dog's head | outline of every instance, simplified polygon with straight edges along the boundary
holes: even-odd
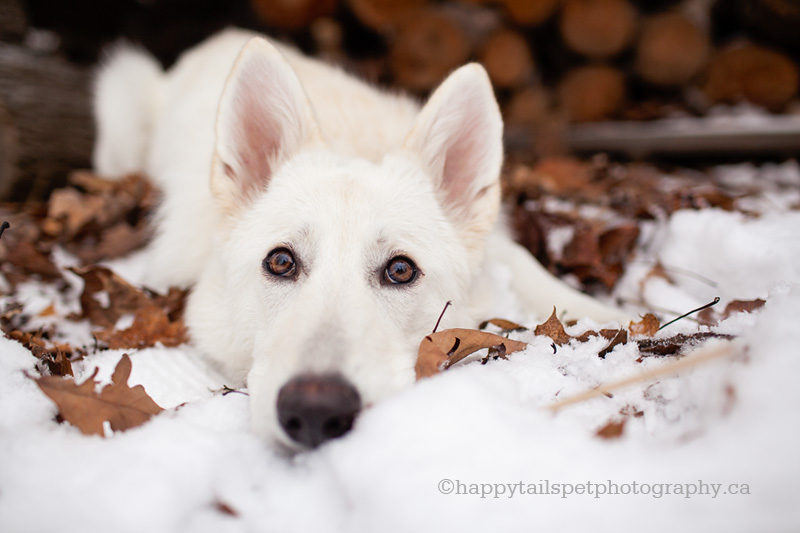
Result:
[[[348,430],[359,410],[413,381],[415,357],[420,340],[431,331],[447,300],[454,301],[444,320],[452,324],[471,320],[468,295],[483,266],[485,242],[499,211],[499,173],[502,160],[502,122],[488,78],[480,65],[468,65],[452,73],[422,108],[404,144],[376,163],[330,151],[300,81],[280,53],[264,39],[254,39],[243,49],[231,73],[220,104],[211,185],[219,222],[214,236],[214,253],[191,297],[187,313],[194,340],[230,372],[247,381],[251,397],[253,429],[262,436],[294,448],[311,447]],[[379,115],[364,120],[383,120]]]

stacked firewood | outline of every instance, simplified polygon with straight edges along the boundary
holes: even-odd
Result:
[[[344,62],[370,76],[422,94],[434,87],[449,71],[468,60],[478,60],[486,66],[511,121],[545,121],[555,109],[569,121],[584,122],[616,118],[657,118],[681,106],[691,113],[701,113],[715,104],[748,101],[774,112],[784,111],[798,95],[798,65],[795,60],[800,38],[788,31],[783,44],[766,46],[748,38],[760,34],[742,27],[739,35],[716,37],[720,32],[714,23],[712,9],[734,12],[755,21],[750,4],[759,4],[760,28],[770,33],[778,21],[784,26],[791,20],[800,27],[800,4],[791,0],[762,0],[753,3],[740,0],[480,0],[441,1],[425,0],[250,0],[255,12],[266,25],[288,31],[309,26],[317,50],[321,55]],[[359,24],[380,36],[385,47],[384,56],[355,62],[345,43],[354,23]]]
[[[674,114],[703,115],[715,105],[750,102],[773,113],[797,112],[800,47],[800,3],[796,0],[223,0],[183,1],[77,0],[67,6],[45,0],[0,0],[0,199],[40,198],[65,181],[68,170],[89,165],[93,133],[90,111],[91,72],[104,46],[121,37],[138,42],[169,67],[182,51],[226,26],[244,26],[296,44],[303,51],[343,65],[346,69],[380,85],[395,86],[424,98],[452,69],[468,61],[480,61],[489,72],[504,114],[508,155],[546,155],[564,152],[564,132],[574,123],[617,119],[638,120],[658,118]]]

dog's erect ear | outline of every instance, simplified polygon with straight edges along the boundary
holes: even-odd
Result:
[[[299,80],[287,61],[275,47],[263,38],[253,38],[242,49],[227,80],[220,102],[216,125],[215,170],[212,174],[212,191],[217,198],[228,205],[246,202],[256,192],[263,190],[280,165],[302,148],[322,144],[320,133],[310,104]]]
[[[453,72],[436,90],[422,109],[413,129],[403,145],[417,155],[434,180],[445,208],[462,228],[480,232],[487,231],[494,224],[499,208],[499,176],[503,157],[502,134],[503,124],[490,82],[484,69],[479,64],[469,64]]]

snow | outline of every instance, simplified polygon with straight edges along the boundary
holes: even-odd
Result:
[[[0,338],[0,531],[240,532],[305,531],[583,531],[600,529],[662,531],[800,531],[800,463],[797,443],[800,436],[800,353],[795,329],[800,312],[800,213],[767,201],[772,210],[755,217],[715,210],[685,211],[645,228],[638,254],[613,296],[680,313],[718,296],[729,299],[767,298],[762,310],[732,317],[713,330],[738,336],[732,344],[716,340],[686,358],[717,349],[727,354],[683,371],[636,384],[552,413],[546,406],[593,388],[673,364],[674,360],[649,358],[640,363],[635,344],[618,346],[602,360],[596,356],[606,343],[599,339],[561,346],[554,355],[550,340],[525,332],[514,337],[531,343],[526,351],[483,365],[461,365],[415,385],[363,413],[352,433],[311,453],[286,458],[249,433],[247,395],[213,393],[224,384],[191,347],[152,348],[133,353],[130,384],[141,384],[166,411],[143,426],[104,438],[83,436],[75,428],[54,422],[57,409],[27,376],[36,374],[34,357],[16,342]],[[21,287],[17,297],[32,314],[54,304],[59,316],[74,309],[75,291],[63,294],[33,281]],[[97,379],[106,384],[123,351],[96,352],[74,367],[78,382],[100,367]],[[635,411],[643,415],[628,417],[622,438],[604,440],[594,435],[598,429]],[[68,340],[91,345],[90,326],[71,323]],[[113,267],[134,280],[142,255]],[[698,325],[684,319],[658,335],[698,331]],[[634,481],[649,494],[595,494],[609,489],[632,490]],[[668,267],[669,279],[648,275],[656,259]],[[583,321],[567,330],[574,334],[599,325]],[[529,494],[557,484],[561,494]],[[593,492],[562,497],[564,490]],[[732,483],[750,494],[732,494]],[[748,168],[737,167],[740,185]],[[452,486],[464,494],[441,493]],[[234,515],[220,511],[220,504],[233,510]],[[34,318],[44,324],[56,318]]]

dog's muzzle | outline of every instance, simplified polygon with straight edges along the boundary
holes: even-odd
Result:
[[[285,432],[292,440],[309,448],[314,448],[331,439],[341,436],[350,430],[356,417],[361,409],[361,401],[358,391],[342,376],[335,374],[316,375],[310,374],[294,378],[280,389],[277,400],[278,421]]]

